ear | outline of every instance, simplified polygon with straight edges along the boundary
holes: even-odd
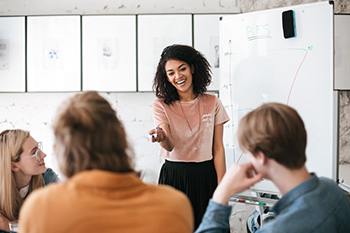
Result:
[[[194,66],[192,63],[191,68],[191,72],[193,75],[195,71]]]
[[[19,171],[19,168],[16,163],[12,162],[11,163],[11,170],[15,172]]]
[[[261,151],[259,151],[256,156],[257,159],[261,165],[265,165],[269,162],[268,161],[269,158],[265,156],[265,154]]]

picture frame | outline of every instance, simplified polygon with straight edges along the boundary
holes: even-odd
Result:
[[[138,18],[138,91],[152,91],[153,81],[157,65],[163,50],[166,46],[174,44],[183,44],[192,46],[192,14],[168,14],[166,15],[139,15]]]
[[[81,90],[81,41],[80,16],[70,15],[72,16],[27,16],[27,45],[28,49],[27,56],[28,65],[27,70],[27,78],[28,92],[72,92]]]
[[[194,35],[194,48],[202,53],[206,58],[211,66],[212,76],[212,83],[208,86],[208,91],[218,91],[220,88],[220,38],[220,26],[220,18],[223,14],[195,14],[193,20],[194,29],[193,27]],[[232,14],[224,14],[226,15],[234,15]]]
[[[136,15],[110,15],[106,16],[82,16],[82,38],[83,44],[82,48],[83,60],[83,81],[82,90],[88,90],[105,91],[109,92],[118,91],[136,91]]]
[[[25,92],[25,17],[0,17],[0,92]]]

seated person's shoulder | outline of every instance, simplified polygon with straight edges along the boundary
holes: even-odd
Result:
[[[43,176],[45,184],[46,185],[47,185],[51,183],[55,183],[59,181],[58,175],[50,168],[48,168],[45,172],[44,174],[43,172]]]
[[[336,200],[339,200],[339,198],[344,197],[346,197],[346,195],[344,192],[338,185],[335,181],[328,178],[322,177],[320,177],[319,180],[321,184],[323,190],[329,195],[334,196]]]

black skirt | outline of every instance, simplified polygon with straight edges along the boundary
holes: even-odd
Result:
[[[215,189],[217,185],[217,176],[213,160],[214,159],[202,162],[175,162],[166,160],[161,169],[160,174],[159,180],[158,184],[164,184],[169,185],[185,193],[189,198],[191,202],[193,208],[194,214],[194,221],[195,229],[199,226],[209,201],[212,196]]]

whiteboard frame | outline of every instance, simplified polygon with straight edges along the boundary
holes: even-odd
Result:
[[[243,83],[251,85],[245,80],[249,77],[241,75],[248,74],[254,69],[259,70],[259,68],[267,68],[264,70],[272,70],[271,74],[275,73],[273,68],[261,66],[254,66],[254,63],[246,63],[253,60],[248,60],[250,57],[250,53],[254,54],[256,52],[260,55],[259,59],[267,55],[264,49],[268,42],[264,40],[276,38],[283,38],[282,32],[282,28],[276,27],[277,22],[272,24],[271,22],[267,21],[268,15],[264,15],[263,13],[274,15],[276,16],[283,11],[292,9],[299,12],[300,16],[296,16],[297,31],[296,29],[297,38],[301,38],[295,40],[289,39],[288,45],[283,45],[284,41],[280,40],[283,49],[279,49],[279,47],[270,51],[270,52],[282,54],[284,50],[288,51],[289,47],[294,48],[299,48],[302,46],[307,46],[304,52],[306,57],[307,51],[313,51],[313,45],[318,46],[310,55],[314,59],[310,61],[314,64],[310,67],[311,64],[306,62],[311,69],[314,75],[310,76],[309,72],[307,77],[311,77],[303,80],[307,81],[307,88],[300,84],[298,93],[303,93],[311,100],[316,97],[308,97],[313,93],[311,88],[315,88],[314,84],[310,85],[311,80],[319,80],[320,74],[315,72],[315,66],[326,66],[321,75],[324,76],[322,90],[326,90],[326,93],[323,92],[321,100],[326,99],[325,105],[320,112],[327,114],[324,118],[328,121],[323,123],[327,129],[327,147],[325,147],[326,153],[319,153],[322,147],[318,146],[310,141],[314,140],[318,140],[321,138],[323,140],[319,133],[315,133],[315,123],[310,124],[310,118],[314,119],[313,122],[318,122],[319,116],[305,115],[304,114],[313,110],[309,109],[306,113],[305,108],[300,106],[306,106],[303,101],[295,99],[291,101],[290,105],[296,109],[302,117],[308,132],[308,141],[306,153],[307,159],[306,165],[311,173],[312,172],[316,171],[316,174],[330,178],[336,181],[338,173],[338,105],[338,92],[334,90],[333,82],[334,80],[334,51],[333,16],[333,5],[329,4],[329,2],[321,2],[288,7],[280,8],[258,12],[247,13],[239,16],[231,21],[230,25],[226,25],[225,29],[230,29],[226,31],[231,32],[230,37],[226,35],[221,34],[222,38],[221,51],[222,62],[225,55],[231,57],[231,54],[236,54],[235,56],[243,58],[245,60],[239,60],[240,58],[234,58],[235,64],[239,64],[240,69],[239,71],[229,71],[235,69],[233,65],[225,68],[222,67],[222,72],[226,69],[226,73],[222,73],[223,77],[229,73],[237,79],[237,74],[242,76],[240,80]],[[310,33],[313,31],[307,30],[306,26],[314,25],[311,21],[305,22],[297,21],[298,17],[311,11],[318,14],[317,16],[328,14],[329,18],[324,21],[328,24],[324,28],[321,40],[326,40],[320,44],[319,39],[315,41],[311,41],[306,36],[310,37]],[[230,137],[230,132],[226,135],[227,129],[225,124],[224,137],[225,149],[227,154],[226,159],[228,164],[236,162],[240,159],[240,152],[234,153],[235,149],[233,148],[239,148],[238,144],[232,143],[228,147],[227,142],[234,142],[233,138],[237,136],[233,132]],[[280,88],[275,86],[275,84],[279,84],[281,77],[273,79],[273,75],[271,79],[262,79],[263,81],[270,80],[275,80],[272,86],[269,84],[264,92],[267,91],[267,94],[271,94],[271,96],[266,98],[263,102],[284,102],[284,99],[279,100],[273,99],[281,94],[273,95]],[[265,180],[251,187],[251,190],[259,192],[279,193],[278,189],[273,185],[271,181]],[[228,90],[234,86],[240,90],[249,92],[250,88],[241,86],[237,87],[237,82],[226,83],[225,79],[220,88],[220,97],[225,99],[227,96]],[[235,114],[231,113],[230,116],[237,115],[239,120],[241,118],[238,116],[243,114],[238,111],[248,112],[247,105],[241,106],[237,108],[238,101],[230,103],[222,99],[225,108],[228,112],[232,112],[228,109],[236,109]],[[255,34],[246,28],[244,30],[244,25],[251,26],[250,22],[254,28],[256,23],[256,29],[262,32],[266,29],[266,34]],[[239,122],[230,122],[227,126],[237,129]],[[253,43],[254,41],[262,39],[264,48],[259,48],[258,44]],[[271,27],[274,27],[275,32],[271,34],[270,27],[264,28],[265,23],[271,23]],[[329,59],[320,59],[319,58],[317,51],[323,51],[321,54]],[[229,50],[231,40],[233,45],[237,45],[235,49]],[[238,37],[246,38],[241,43],[235,39]],[[262,72],[255,72],[255,77],[261,77]],[[243,46],[246,44],[250,44],[256,47],[248,48]],[[253,20],[256,16],[257,19],[259,17],[263,23],[259,21]],[[251,110],[259,106],[253,107],[256,102],[252,103]],[[260,102],[264,96],[259,93]],[[222,49],[227,41],[226,50]],[[237,29],[233,27],[233,22],[237,25]],[[240,36],[235,36],[236,38],[232,38],[234,33]],[[233,154],[234,158],[230,160],[230,155]],[[307,149],[312,145],[312,151]],[[232,140],[228,140],[226,139],[233,136]],[[321,95],[320,91],[317,91],[317,95]],[[298,75],[299,68],[294,76]],[[287,59],[281,59],[284,61],[291,61]],[[311,36],[311,40],[315,40],[314,37]],[[315,165],[315,161],[321,161]],[[315,168],[322,164],[321,168]],[[259,84],[255,87],[260,89]],[[304,62],[300,62],[300,68],[303,63]],[[315,8],[311,8],[319,6],[321,8]],[[327,34],[325,39],[323,38],[325,34]],[[326,49],[322,46],[326,44]],[[296,49],[293,54],[297,54]],[[308,131],[309,127],[313,130]],[[318,155],[323,155],[322,157],[318,157]],[[224,27],[219,30],[223,31]],[[297,43],[302,40],[301,44]],[[275,45],[270,43],[272,47]],[[238,92],[236,96],[240,96]],[[232,100],[232,96],[228,98]],[[303,96],[302,100],[306,100]],[[310,132],[314,137],[310,136]],[[309,162],[313,160],[313,164]],[[245,96],[239,98],[246,98]],[[226,58],[226,64],[228,59]],[[314,62],[317,59],[317,63]],[[270,77],[268,74],[266,77]],[[224,77],[220,78],[224,80]],[[319,106],[323,106],[323,103]],[[318,35],[316,34],[311,34],[312,35]],[[245,63],[241,62],[245,61]],[[246,99],[244,99],[246,103]]]
[[[81,90],[81,24],[80,26],[81,16],[72,15],[68,16],[27,16],[27,52],[27,86],[28,92],[76,92]]]
[[[173,44],[182,44],[192,46],[192,14],[147,14],[143,15],[138,15],[138,42],[137,40],[138,48],[138,91],[152,91],[153,80],[161,53],[166,46]]]
[[[25,17],[0,17],[0,36],[1,34],[0,43],[0,92],[25,92],[25,27]]]

